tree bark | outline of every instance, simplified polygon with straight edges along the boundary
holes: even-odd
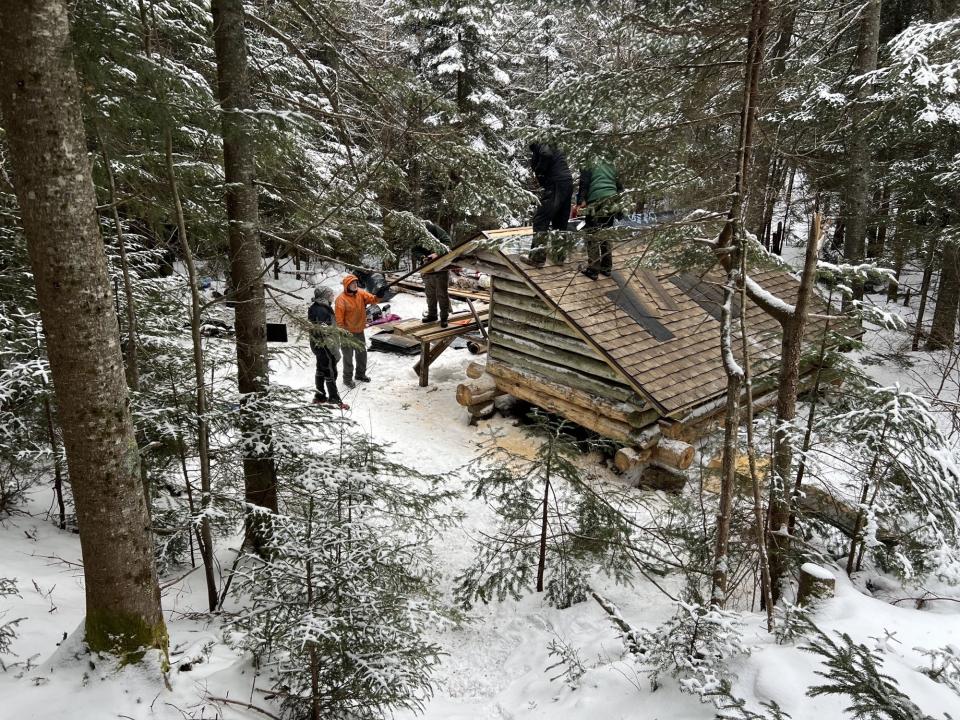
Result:
[[[774,438],[774,464],[770,487],[768,518],[767,552],[770,568],[770,584],[772,603],[776,603],[780,596],[780,584],[786,572],[790,540],[788,527],[791,510],[791,489],[788,482],[791,477],[792,443],[788,430],[796,417],[796,404],[799,383],[802,340],[807,318],[807,310],[815,282],[816,268],[822,234],[820,214],[815,214],[811,226],[794,312],[788,322],[782,324],[781,356],[778,381],[776,432]]]
[[[116,653],[128,661],[138,661],[147,648],[167,649],[167,634],[161,610],[148,514],[139,473],[140,460],[129,405],[119,335],[107,267],[96,212],[96,202],[81,113],[78,83],[73,63],[67,10],[62,0],[5,0],[0,6],[0,103],[13,164],[14,181],[37,291],[79,525],[86,595],[86,641],[92,650]]]
[[[918,350],[920,341],[923,331],[923,324],[936,253],[939,244],[937,233],[932,233],[928,241],[927,255],[925,262],[920,291],[920,297],[913,337],[911,349],[914,351]]]
[[[848,144],[848,177],[845,202],[846,224],[844,243],[844,258],[851,263],[861,263],[865,255],[865,239],[870,206],[871,161],[870,138],[866,125],[867,109],[864,102],[867,92],[867,82],[862,79],[853,94],[850,112],[850,136]],[[876,69],[879,37],[881,0],[867,0],[861,17],[855,65],[855,71],[860,77]],[[854,299],[859,300],[863,298],[863,284],[860,279],[853,282]]]
[[[98,139],[108,181],[109,197],[116,233],[122,273],[126,306],[127,332],[126,357],[126,368],[127,380],[129,388],[135,391],[139,391],[139,368],[137,338],[138,325],[126,248],[126,243],[122,225],[119,214],[115,179],[108,152],[102,137],[98,131]]]
[[[735,480],[739,423],[739,398],[743,380],[743,371],[734,362],[732,344],[732,298],[744,281],[742,231],[744,204],[751,153],[752,134],[756,111],[758,86],[762,65],[766,29],[769,17],[769,0],[755,0],[752,4],[745,66],[744,87],[733,200],[726,224],[717,243],[718,248],[725,251],[732,246],[733,253],[722,252],[720,256],[725,258],[727,274],[724,302],[721,312],[721,349],[727,381],[727,399],[725,417],[725,436],[721,474],[721,495],[715,544],[711,594],[711,604],[723,608],[728,594],[728,544]]]
[[[247,67],[247,51],[242,0],[212,0],[218,95],[220,99],[226,188],[226,206],[229,224],[230,269],[236,303],[236,335],[239,391],[241,395],[241,424],[245,435],[256,437],[262,447],[272,447],[269,430],[259,421],[248,405],[252,396],[266,392],[269,385],[266,337],[266,318],[259,233],[257,193],[255,183],[255,148],[251,121],[247,112],[251,108]],[[276,473],[272,455],[254,452],[251,442],[243,454],[246,502],[277,512]],[[251,538],[255,546],[260,547],[264,538],[255,521]]]
[[[178,234],[188,275],[191,295],[190,321],[196,390],[196,406],[201,485],[201,507],[204,512],[199,522],[199,544],[204,567],[209,609],[215,611],[219,602],[214,571],[213,543],[208,510],[212,503],[212,489],[209,444],[209,432],[207,420],[207,406],[204,370],[205,365],[201,333],[201,300],[199,292],[198,277],[188,237],[173,161],[171,131],[167,127],[164,138],[165,156],[168,181],[174,206]]]
[[[927,350],[937,350],[951,347],[954,343],[960,293],[960,249],[955,242],[944,242],[941,258],[941,269],[936,303],[929,337],[925,346]]]

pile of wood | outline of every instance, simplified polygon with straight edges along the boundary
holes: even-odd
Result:
[[[663,436],[655,412],[638,404],[594,395],[584,390],[561,384],[535,373],[511,367],[489,358],[485,366],[472,362],[467,369],[469,380],[457,386],[456,397],[459,404],[466,407],[472,419],[488,417],[496,410],[495,402],[498,397],[508,395],[528,402],[606,437],[622,442],[625,446],[616,454],[615,463],[625,482],[631,485],[676,491],[683,487],[686,477],[683,473],[692,463],[695,451],[691,444]]]

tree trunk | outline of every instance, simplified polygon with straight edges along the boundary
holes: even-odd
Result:
[[[38,297],[80,532],[86,601],[86,641],[92,650],[117,653],[129,661],[138,661],[148,647],[166,653],[168,639],[161,608],[148,515],[139,472],[139,456],[129,404],[118,329],[105,256],[97,222],[96,203],[81,114],[79,89],[72,58],[67,9],[61,0],[16,0],[3,3],[0,18],[0,100],[14,172],[14,181]]]
[[[939,285],[930,333],[926,345],[926,350],[937,350],[951,347],[954,343],[960,293],[960,249],[956,243],[947,241],[943,247]]]
[[[132,285],[126,249],[126,243],[119,214],[115,179],[107,149],[98,131],[98,139],[108,181],[109,197],[117,238],[123,281],[126,306],[127,332],[126,357],[126,374],[129,388],[135,391],[139,391],[139,369],[137,339],[137,318],[135,305],[133,299]]]
[[[893,262],[894,278],[888,282],[887,297],[887,302],[896,302],[898,298],[899,286],[899,282],[905,265],[907,245],[907,236],[903,229],[904,220],[902,212],[898,208],[896,212],[892,242],[893,246]]]
[[[269,431],[247,407],[252,394],[266,393],[269,383],[266,338],[266,319],[258,218],[258,202],[255,184],[255,151],[251,121],[245,113],[250,108],[244,14],[241,0],[212,0],[215,48],[217,64],[217,86],[221,109],[226,189],[226,206],[229,223],[230,269],[236,301],[236,337],[239,390],[241,394],[241,423],[244,434],[256,437],[262,447],[272,447]],[[243,464],[247,502],[277,512],[276,473],[272,455],[254,452],[252,442],[245,451]],[[255,526],[250,536],[256,548],[262,546],[263,534]]]
[[[745,67],[744,85],[733,200],[726,224],[717,242],[718,249],[734,245],[733,257],[726,253],[727,279],[723,306],[721,312],[721,348],[727,380],[727,400],[725,418],[725,437],[721,474],[721,497],[715,546],[711,596],[711,603],[723,608],[728,592],[727,552],[735,477],[739,420],[739,398],[743,380],[743,372],[734,361],[732,346],[732,296],[743,282],[742,247],[744,202],[751,155],[753,125],[755,119],[759,79],[761,71],[766,29],[769,17],[769,0],[755,0],[752,4]]]
[[[788,527],[791,510],[791,489],[789,485],[793,453],[789,428],[795,419],[803,335],[806,323],[807,309],[813,290],[821,236],[821,217],[815,213],[810,229],[803,268],[794,311],[790,319],[782,325],[781,356],[778,381],[776,432],[774,438],[774,465],[771,480],[768,519],[767,553],[770,565],[771,598],[775,604],[780,596],[780,584],[786,573],[790,539]]]
[[[218,598],[213,560],[213,543],[208,510],[211,505],[212,491],[207,414],[206,390],[204,374],[205,365],[201,333],[201,304],[197,273],[188,239],[185,220],[173,163],[171,130],[167,127],[164,138],[166,167],[171,194],[174,204],[178,235],[187,269],[191,295],[191,306],[190,321],[196,391],[196,405],[201,484],[201,506],[204,512],[199,524],[200,550],[205,572],[209,608],[212,613],[217,608]]]
[[[853,94],[849,118],[851,130],[848,145],[848,179],[846,185],[845,210],[847,214],[844,242],[844,258],[851,263],[859,263],[864,260],[867,223],[870,207],[871,162],[870,139],[866,125],[867,110],[864,99],[868,93],[866,81],[861,80]],[[876,69],[879,37],[881,0],[867,0],[862,12],[854,71],[861,76]],[[863,280],[854,280],[853,285],[854,299],[858,300],[863,298]]]
[[[935,257],[938,245],[938,237],[936,233],[932,233],[929,240],[927,256],[925,260],[924,272],[922,278],[919,304],[911,347],[913,351],[918,350],[920,340],[923,330],[923,323],[932,275]]]

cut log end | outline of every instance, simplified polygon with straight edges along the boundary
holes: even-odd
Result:
[[[806,606],[821,600],[834,597],[835,593],[835,578],[831,572],[813,563],[805,563],[800,567],[799,583],[797,595],[797,605]]]

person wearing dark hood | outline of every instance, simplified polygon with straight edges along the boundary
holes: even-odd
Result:
[[[546,143],[534,142],[529,147],[531,153],[530,164],[541,190],[540,202],[532,221],[534,235],[530,252],[526,259],[528,264],[539,267],[544,264],[546,257],[546,238],[551,229],[555,231],[565,231],[570,215],[573,186],[572,176],[563,153],[557,146]],[[551,248],[551,254],[558,258],[560,254],[555,248]]]
[[[428,273],[421,273],[427,302],[427,311],[422,318],[423,322],[435,322],[439,319],[441,327],[446,327],[450,313],[449,284],[449,273],[447,267]],[[438,253],[422,246],[415,246],[412,250],[412,256],[415,266],[423,265],[437,258]],[[440,243],[449,248],[451,247],[451,238],[440,226],[430,221],[425,221],[424,225],[429,233]]]
[[[603,230],[612,227],[621,210],[619,206],[620,194],[624,189],[614,165],[604,160],[594,160],[581,170],[576,201],[586,220],[586,242],[589,266],[581,272],[595,280],[601,274],[609,276],[612,271],[612,254],[609,239]]]
[[[344,291],[336,299],[334,309],[337,326],[352,335],[358,346],[354,347],[351,343],[342,345],[344,365],[344,384],[350,388],[355,387],[354,378],[362,382],[370,382],[370,378],[366,375],[367,353],[364,330],[366,326],[366,306],[378,303],[378,297],[364,290],[360,289],[358,279],[355,275],[349,274],[342,281]],[[356,359],[356,373],[354,377],[354,359]]]
[[[314,290],[313,302],[308,311],[308,319],[313,325],[310,336],[310,346],[316,358],[315,389],[314,404],[330,403],[345,411],[350,408],[340,397],[337,386],[337,363],[339,354],[337,340],[333,334],[334,311],[332,307],[333,293],[330,288],[318,287]]]

